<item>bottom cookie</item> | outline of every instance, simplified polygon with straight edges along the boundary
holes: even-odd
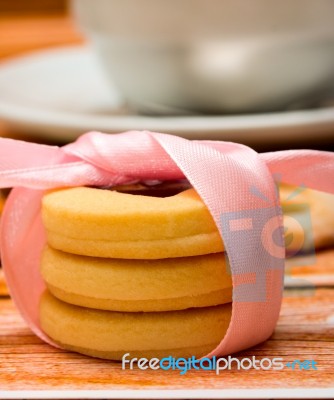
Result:
[[[117,312],[89,309],[64,303],[56,298],[46,291],[41,298],[40,307],[40,323],[44,332],[59,345],[64,348],[95,357],[117,360],[121,360],[124,353],[130,353],[131,357],[156,357],[160,358],[168,356],[179,357],[187,357],[194,356],[198,358],[203,356],[215,348],[223,338],[228,328],[231,316],[231,303],[217,306],[176,311],[143,313],[127,312]]]

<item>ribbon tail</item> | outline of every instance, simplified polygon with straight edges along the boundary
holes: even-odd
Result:
[[[39,262],[42,250],[45,244],[45,232],[42,223],[40,209],[41,200],[44,192],[37,190],[32,190],[24,188],[15,188],[7,199],[5,208],[11,212],[4,212],[1,219],[0,234],[1,256],[5,275],[12,299],[28,325],[35,334],[48,343],[58,347],[44,334],[39,325],[39,300],[41,295],[45,288],[39,269]]]
[[[130,180],[122,174],[115,174],[91,163],[85,161],[57,146],[49,146],[10,139],[0,138],[0,188],[22,187],[41,190],[60,187],[94,185],[101,186],[121,184]]]
[[[334,153],[314,150],[291,150],[287,151],[280,151],[260,154],[260,156],[266,163],[268,168],[273,175],[276,175],[275,180],[297,186],[305,186],[311,189],[322,191],[334,194]]]

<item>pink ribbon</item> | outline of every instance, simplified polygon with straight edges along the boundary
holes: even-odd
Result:
[[[109,135],[93,132],[83,135],[75,142],[63,147],[41,145],[0,138],[0,187],[15,187],[6,203],[1,222],[1,255],[6,277],[13,300],[31,329],[42,339],[55,346],[54,342],[44,334],[39,325],[38,310],[39,298],[45,287],[39,272],[40,253],[46,241],[40,214],[41,197],[46,189],[59,187],[92,185],[97,186],[116,185],[139,181],[188,179],[204,201],[213,217],[224,241],[233,279],[233,304],[231,321],[227,332],[219,345],[209,355],[224,355],[244,349],[267,339],[273,332],[279,315],[282,293],[284,265],[284,247],[282,231],[282,217],[273,176],[280,180],[297,186],[302,184],[314,189],[334,193],[334,153],[307,150],[298,150],[259,154],[247,147],[237,143],[210,141],[191,141],[165,134],[135,131],[114,135]]]

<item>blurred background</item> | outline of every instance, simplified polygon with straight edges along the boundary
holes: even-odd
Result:
[[[66,0],[33,0],[29,1],[21,0],[0,0],[0,65],[4,65],[7,61],[36,51],[60,46],[85,43],[83,37],[76,29],[72,19],[69,14],[69,2]],[[22,135],[19,130],[13,129],[0,116],[0,136],[7,136],[26,140],[30,138],[42,142],[50,140],[38,134],[37,135],[32,130],[31,135]]]
[[[334,150],[334,74],[334,34],[329,10],[333,2],[308,0],[304,2],[298,1],[282,10],[272,2],[257,1],[264,10],[260,13],[241,2],[232,6],[227,0],[225,13],[202,12],[200,0],[195,1],[190,19],[188,0],[178,2],[178,13],[172,13],[166,2],[148,0],[134,1],[75,1],[76,23],[73,16],[73,5],[66,0],[0,0],[0,135],[48,143],[62,144],[73,140],[80,134],[92,129],[113,133],[133,129],[147,129],[176,134],[189,138],[227,140],[245,143],[258,151],[306,147],[315,149]],[[243,33],[242,39],[235,33],[244,29],[244,17],[253,23]],[[233,40],[222,44],[222,35]],[[211,31],[206,28],[211,21]]]
[[[66,0],[32,0],[28,1],[22,0],[0,0],[0,14],[1,20],[0,29],[0,55],[2,60],[15,56],[27,53],[31,51],[50,47],[83,42],[83,38],[76,30],[69,14],[69,2]]]

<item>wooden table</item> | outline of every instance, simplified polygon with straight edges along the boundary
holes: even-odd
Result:
[[[0,398],[11,396],[19,398],[75,397],[79,398],[136,397],[149,398],[156,397],[203,398],[207,397],[226,398],[291,398],[299,393],[299,397],[334,397],[334,357],[334,287],[320,287],[315,290],[305,289],[286,290],[279,322],[273,335],[270,340],[250,350],[240,353],[237,357],[283,357],[285,363],[297,360],[316,360],[318,370],[303,371],[286,368],[282,371],[239,371],[235,369],[223,372],[217,377],[213,371],[190,371],[185,375],[180,375],[178,371],[123,371],[119,363],[102,361],[55,349],[39,340],[27,327],[8,297],[0,297]],[[62,44],[83,42],[81,36],[76,32],[70,19],[66,15],[41,16],[0,18],[0,57],[5,58],[36,49]],[[0,120],[0,136],[15,136],[15,132],[9,132]],[[108,392],[82,393],[81,390],[95,390]],[[37,392],[36,391],[52,390],[57,392]],[[16,393],[21,390],[34,392]],[[166,391],[157,394],[156,390]]]
[[[205,390],[201,397],[254,396],[253,398],[276,398],[282,396],[290,398],[305,391],[312,396],[312,388],[316,390],[316,396],[334,397],[334,288],[318,288],[314,290],[306,289],[286,290],[279,322],[270,340],[253,348],[238,354],[238,358],[255,356],[259,359],[263,358],[283,357],[285,363],[297,360],[316,360],[318,370],[293,370],[287,367],[280,371],[242,371],[235,368],[217,375],[212,371],[189,371],[185,376],[176,371],[145,371],[137,370],[129,371],[122,370],[120,363],[100,360],[56,349],[42,342],[28,329],[9,298],[0,298],[0,398],[5,395],[1,391],[36,390],[108,390],[108,397],[132,397],[140,395],[146,398],[157,396],[155,390],[178,390],[180,395],[187,398],[198,397],[199,390]],[[81,392],[77,392],[77,398],[83,397]],[[165,398],[172,395],[164,392]],[[121,390],[128,390],[125,395]],[[45,392],[44,399],[49,394]]]

